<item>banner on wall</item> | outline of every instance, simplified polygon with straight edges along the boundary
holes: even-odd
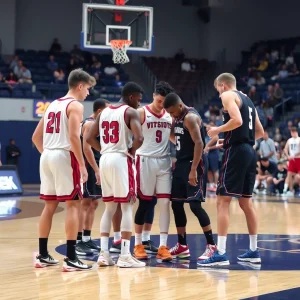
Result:
[[[16,166],[10,165],[3,165],[5,166],[0,166],[0,196],[4,195],[19,194],[23,194],[23,190],[22,186]]]
[[[52,101],[48,100],[33,100],[33,117],[35,118],[39,118],[43,117],[44,114],[46,110]]]

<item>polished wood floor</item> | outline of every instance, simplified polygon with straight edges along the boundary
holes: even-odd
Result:
[[[256,300],[255,296],[300,287],[300,199],[290,199],[286,201],[280,198],[258,198],[255,204],[259,219],[259,230],[265,241],[261,244],[262,252],[266,258],[270,258],[268,265],[260,270],[254,269],[186,269],[174,266],[170,267],[147,267],[140,269],[120,269],[116,267],[103,268],[85,272],[63,273],[60,267],[41,269],[33,269],[33,261],[38,249],[37,231],[38,227],[39,215],[43,207],[42,201],[36,196],[18,198],[14,197],[0,198],[0,299],[73,299],[141,299],[145,300],[162,299],[196,299],[211,300],[215,299],[226,300],[251,298]],[[52,255],[62,260],[63,256],[55,251],[56,247],[65,243],[64,224],[64,204],[60,204],[54,219],[49,244],[49,249]],[[239,245],[239,238],[248,233],[243,214],[240,209],[237,201],[233,201],[231,207],[231,217],[230,232],[233,242]],[[204,206],[210,216],[213,228],[216,228],[216,199],[212,197],[207,199]],[[191,234],[199,234],[199,225],[196,219],[186,206],[188,221],[187,232]],[[104,206],[101,202],[97,211],[92,234],[95,239],[99,238],[99,224]],[[158,222],[159,210],[157,205],[152,234],[156,236],[159,232]],[[170,235],[176,234],[173,216],[171,217]],[[9,213],[15,207],[21,210],[15,215]],[[37,187],[28,186],[27,190],[34,192]],[[247,245],[240,247],[246,250]],[[229,244],[228,251],[232,250]]]

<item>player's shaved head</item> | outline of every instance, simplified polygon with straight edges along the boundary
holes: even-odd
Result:
[[[235,87],[236,85],[236,79],[234,75],[230,73],[222,73],[216,78],[214,83],[215,87],[217,85],[224,84],[230,87]]]
[[[98,98],[100,99],[96,99],[93,103],[93,112],[97,112],[98,109],[102,109],[102,110],[109,104],[111,103],[107,100],[102,98]]]
[[[178,94],[171,92],[173,93],[169,93],[165,98],[164,103],[164,108],[167,109],[178,104],[182,103],[182,101]]]

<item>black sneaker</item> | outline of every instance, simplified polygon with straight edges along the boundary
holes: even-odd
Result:
[[[143,241],[142,243],[144,246],[144,250],[145,248],[146,253],[151,254],[157,254],[158,250],[158,247],[155,246],[153,241],[149,240],[150,241]]]
[[[112,240],[111,249],[110,247],[109,252],[116,253],[121,253],[121,240],[122,242],[121,238],[120,240],[115,242],[113,241]]]
[[[41,255],[36,256],[35,264],[35,268],[43,268],[49,266],[53,266],[58,265],[59,261],[54,259],[51,255],[48,254],[46,257],[44,257]]]
[[[70,260],[69,258],[65,258],[64,261],[62,268],[62,271],[66,272],[79,271],[90,270],[92,267],[92,265],[88,265],[82,262],[76,256],[75,260]]]
[[[100,252],[101,249],[100,246],[98,246],[91,238],[89,241],[85,242],[83,241],[84,244],[94,252]]]
[[[83,256],[87,256],[95,254],[93,253],[95,252],[82,241],[81,241],[76,244],[75,249],[76,255]]]

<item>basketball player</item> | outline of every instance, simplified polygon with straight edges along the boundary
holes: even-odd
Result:
[[[47,244],[52,222],[53,215],[58,205],[59,201],[66,201],[66,218],[65,225],[67,241],[67,258],[64,259],[63,267],[63,271],[67,271],[86,270],[92,268],[78,259],[75,252],[76,237],[79,224],[78,219],[78,209],[82,198],[81,187],[81,182],[86,182],[88,177],[82,152],[80,137],[80,128],[83,117],[83,105],[77,101],[83,101],[89,94],[89,90],[95,83],[95,79],[81,69],[75,69],[69,74],[68,81],[69,90],[66,96],[52,102],[47,109],[44,116],[40,121],[31,139],[41,154],[40,165],[41,189],[40,194],[40,198],[45,200],[45,206],[40,219],[39,228],[39,254],[36,258],[35,267],[40,268],[48,266],[57,265],[58,261],[53,258],[48,252]]]
[[[172,205],[178,236],[178,242],[170,251],[171,255],[178,258],[186,258],[190,257],[189,249],[186,237],[186,225],[187,221],[184,206],[185,201],[189,204],[192,211],[198,219],[206,238],[207,244],[205,252],[197,259],[208,259],[214,252],[216,248],[212,233],[209,216],[200,204],[205,201],[206,184],[207,172],[205,172],[207,162],[206,157],[203,152],[205,133],[201,118],[196,110],[185,105],[177,94],[171,93],[165,96],[164,107],[171,116],[175,118],[175,123],[174,128],[176,144],[176,157],[175,170],[173,174],[172,189],[171,195]]]
[[[287,182],[288,184],[289,190],[287,193],[287,185],[285,186],[284,193],[285,191],[287,196],[294,196],[293,190],[294,190],[293,184],[293,180],[295,175],[300,173],[300,138],[298,135],[298,131],[296,127],[292,127],[290,131],[291,135],[291,139],[290,137],[285,145],[284,152],[287,156],[289,161],[288,168]]]
[[[224,125],[217,127],[212,127],[208,130],[208,134],[211,138],[225,131],[225,138],[223,142],[223,146],[226,151],[223,158],[222,169],[217,189],[217,196],[218,248],[211,257],[206,260],[197,263],[201,266],[229,265],[229,260],[226,251],[226,245],[227,233],[229,225],[229,207],[232,197],[239,198],[239,204],[245,214],[250,237],[250,249],[245,253],[237,257],[239,261],[254,263],[261,263],[261,259],[257,246],[257,222],[256,213],[253,207],[252,198],[252,194],[255,182],[257,158],[254,148],[255,140],[263,137],[264,131],[259,119],[255,107],[250,99],[236,89],[236,79],[231,73],[223,73],[216,78],[215,82],[215,86],[219,93],[223,107],[223,111]]]
[[[92,126],[88,134],[87,141],[95,150],[101,151],[100,170],[100,175],[102,187],[103,200],[105,203],[105,210],[100,223],[101,241],[101,251],[98,260],[98,266],[109,266],[114,264],[109,255],[108,246],[108,242],[112,218],[117,209],[118,203],[121,203],[122,216],[121,227],[122,236],[121,253],[117,263],[118,267],[144,267],[145,263],[139,261],[130,255],[130,240],[132,232],[132,205],[135,200],[135,183],[133,167],[133,158],[137,149],[143,144],[143,137],[139,114],[136,110],[141,102],[143,92],[141,87],[135,83],[129,82],[122,88],[122,97],[119,103],[115,106],[109,106],[98,116],[96,121]],[[96,139],[100,134],[100,144]]]
[[[109,101],[102,99],[96,99],[93,104],[93,114],[84,120],[81,127],[81,135],[83,152],[88,174],[88,180],[83,185],[83,196],[84,198],[81,202],[79,217],[79,228],[77,236],[76,253],[78,255],[91,255],[95,252],[99,253],[100,247],[95,244],[91,238],[91,231],[94,219],[95,211],[98,206],[98,201],[102,196],[102,192],[100,184],[100,176],[99,167],[100,153],[92,148],[86,141],[87,134],[92,124],[100,113],[109,105]],[[98,139],[100,141],[99,136]]]
[[[163,105],[165,96],[174,90],[167,82],[159,82],[156,86],[153,96],[153,101],[151,104],[139,109],[140,117],[144,138],[143,145],[136,151],[137,187],[137,192],[139,199],[139,205],[135,217],[135,239],[134,256],[139,259],[148,259],[146,251],[151,253],[153,247],[149,241],[145,242],[142,241],[142,231],[147,211],[153,209],[153,196],[156,195],[158,203],[160,207],[160,244],[156,257],[164,261],[171,261],[172,257],[167,247],[167,241],[170,219],[170,203],[172,176],[172,163],[170,153],[170,137],[172,125],[172,117],[164,110]]]

